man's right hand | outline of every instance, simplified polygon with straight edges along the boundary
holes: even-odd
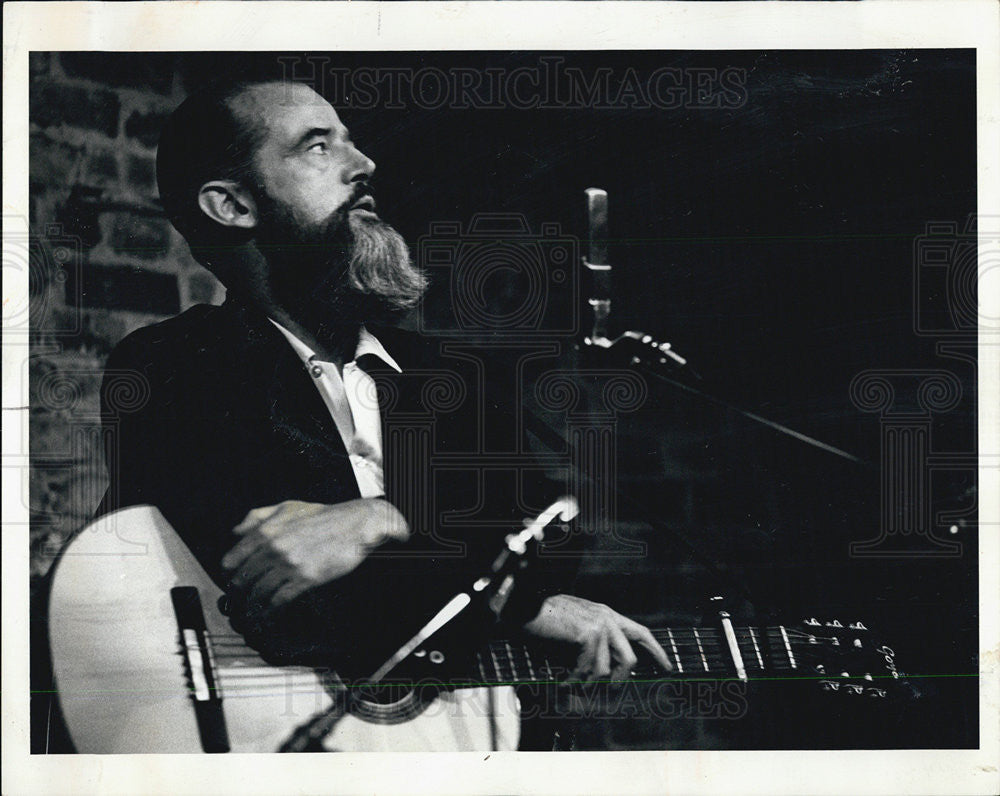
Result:
[[[234,531],[241,539],[222,559],[223,568],[232,576],[226,593],[235,611],[231,618],[254,625],[266,624],[270,615],[305,592],[343,576],[354,570],[374,548],[389,540],[405,541],[409,536],[408,524],[398,510],[385,499],[374,498],[353,500],[333,505],[291,501],[251,510]]]

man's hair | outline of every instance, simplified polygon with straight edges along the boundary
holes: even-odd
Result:
[[[249,236],[245,231],[228,229],[207,217],[199,208],[198,197],[201,186],[211,180],[226,179],[248,182],[252,177],[252,157],[263,133],[258,124],[240,118],[232,109],[232,101],[247,89],[275,80],[260,77],[256,79],[233,79],[217,82],[190,95],[170,116],[162,129],[157,154],[157,181],[161,200],[167,217],[188,242],[195,257],[205,265],[215,247],[235,246],[245,242]]]

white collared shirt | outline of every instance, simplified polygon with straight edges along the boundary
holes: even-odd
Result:
[[[303,342],[274,320],[271,321],[286,338],[310,374],[336,426],[345,446],[362,498],[382,497],[385,492],[381,424],[375,381],[357,365],[355,360],[365,354],[374,354],[397,372],[403,372],[398,364],[386,351],[378,339],[362,325],[354,360],[344,364],[342,376],[335,363],[322,360]]]

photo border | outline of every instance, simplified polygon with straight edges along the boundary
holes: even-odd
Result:
[[[32,50],[160,51],[349,50],[737,50],[919,48],[976,48],[977,54],[978,216],[1000,216],[1000,60],[997,55],[1000,5],[993,0],[868,0],[857,3],[520,2],[482,3],[261,2],[9,3],[4,6],[3,195],[5,218],[28,217],[28,53]],[[23,377],[28,341],[3,329],[3,653],[2,658],[3,792],[14,794],[75,792],[132,793],[419,792],[440,794],[493,792],[852,793],[917,792],[986,793],[998,790],[998,612],[1000,541],[994,533],[980,534],[980,749],[764,752],[722,751],[413,754],[257,755],[32,756],[28,754],[28,612],[29,574],[27,509],[22,499],[27,478],[27,384]],[[979,450],[981,460],[1000,454],[1000,347],[979,329]],[[1000,517],[1000,469],[979,466],[980,527],[994,530]],[[1000,318],[1000,291],[994,274],[980,296],[981,318]],[[15,300],[5,280],[4,302]]]

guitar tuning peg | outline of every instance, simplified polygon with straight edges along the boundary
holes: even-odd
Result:
[[[860,621],[849,624],[848,628],[853,630],[866,631],[867,627]]]
[[[825,623],[825,627],[838,628],[843,628],[843,625],[836,618],[830,622]]]
[[[808,619],[804,621],[804,624],[810,626],[820,626],[821,623],[814,617]]]

